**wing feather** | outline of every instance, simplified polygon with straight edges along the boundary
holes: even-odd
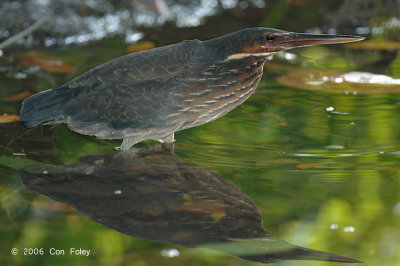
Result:
[[[98,66],[56,89],[41,93],[40,97],[34,96],[26,101],[23,113],[25,119],[24,123],[33,126],[46,121],[50,123],[66,122],[69,128],[79,133],[97,136],[101,138],[123,138],[129,135],[143,135],[144,139],[156,137],[165,133],[156,131],[161,130],[169,133],[176,128],[172,119],[167,117],[172,113],[179,111],[173,91],[182,89],[177,77],[185,74],[191,66],[201,43],[200,41],[194,40],[126,55],[115,59]],[[30,115],[32,107],[41,112]],[[54,97],[61,94],[62,98]]]

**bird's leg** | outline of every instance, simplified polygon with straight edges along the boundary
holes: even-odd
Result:
[[[119,150],[129,150],[132,146],[138,142],[136,137],[124,137],[121,146],[120,145]]]
[[[172,155],[174,154],[174,143],[161,143],[161,151],[165,153],[168,153]]]
[[[171,154],[174,154],[174,133],[171,133],[171,134],[161,139],[160,138],[160,142],[162,143],[162,151],[167,152]]]
[[[170,133],[172,134],[165,136],[167,137],[161,138],[160,142],[163,143],[174,143],[174,132]]]

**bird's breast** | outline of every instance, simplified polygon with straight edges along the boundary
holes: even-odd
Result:
[[[232,60],[228,62],[220,62],[210,66],[204,71],[198,74],[186,78],[184,82],[186,83],[186,90],[180,94],[182,105],[182,110],[185,114],[186,118],[184,123],[181,129],[187,128],[207,123],[220,117],[244,102],[255,90],[263,74],[263,65],[266,59],[256,56],[238,60]]]

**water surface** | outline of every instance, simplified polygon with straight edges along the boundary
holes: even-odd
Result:
[[[300,48],[278,56],[265,64],[276,64],[278,68],[265,67],[264,77],[254,95],[242,105],[218,120],[201,126],[176,133],[175,154],[183,160],[207,171],[212,171],[237,187],[253,201],[261,213],[265,229],[274,236],[296,245],[362,259],[365,265],[399,265],[400,243],[400,88],[395,80],[400,78],[400,60],[396,50],[374,50],[342,46]],[[116,153],[114,149],[121,142],[100,140],[70,132],[65,125],[43,126],[27,130],[18,122],[0,124],[0,138],[1,260],[7,264],[26,265],[81,264],[92,265],[255,265],[255,263],[227,254],[202,248],[192,249],[170,244],[154,242],[125,235],[97,223],[67,205],[45,197],[24,186],[21,179],[21,168],[46,164],[49,168],[34,168],[42,171],[51,171],[66,164],[76,162],[82,155]],[[2,71],[0,75],[0,114],[18,114],[21,101],[7,98],[23,92],[34,93],[59,86],[73,77],[104,61],[123,54],[130,43],[126,43],[126,37],[117,35],[84,44],[41,49],[46,56],[65,62],[76,68],[74,74],[56,73],[17,64],[20,54],[34,48],[18,46],[5,51],[0,61]],[[241,7],[212,15],[198,28],[173,27],[171,23],[143,29],[143,40],[151,41],[157,46],[173,43],[189,38],[207,39],[241,28],[269,23],[267,15],[274,6],[276,15],[281,7],[268,3],[266,7],[255,7],[251,4],[248,10]],[[317,23],[315,17],[301,16],[306,8],[315,7],[315,1],[295,1],[301,6],[292,5],[282,9],[282,18],[277,17],[273,26],[302,31]],[[21,256],[24,247],[68,250],[72,247],[92,250],[90,256]],[[386,75],[394,84],[371,83],[358,80],[353,83],[337,79],[340,75],[354,71]],[[339,33],[362,33],[364,25],[333,28]],[[328,262],[288,261],[277,265],[335,265]],[[369,39],[394,40],[390,31],[380,35],[368,35]],[[143,150],[153,145],[152,141],[137,144],[134,149]],[[10,251],[14,246],[20,250],[20,255],[12,256]],[[249,10],[258,10],[250,21]],[[341,14],[338,6],[332,13]],[[290,15],[300,9],[298,17]],[[298,68],[306,72],[299,76]]]

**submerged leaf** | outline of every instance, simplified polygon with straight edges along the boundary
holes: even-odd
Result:
[[[367,72],[358,72],[354,71],[350,72],[344,72],[326,71],[313,69],[297,68],[271,64],[266,64],[265,67],[275,71],[281,72],[285,70],[290,73],[276,78],[278,82],[288,87],[307,90],[332,92],[349,94],[368,93],[400,93],[400,79],[396,79],[389,76],[379,74],[375,74]]]
[[[149,41],[144,41],[140,42],[130,45],[126,48],[126,52],[129,53],[131,53],[145,50],[155,48],[156,46],[153,42]]]
[[[296,168],[303,170],[306,170],[312,168],[322,168],[326,167],[325,165],[317,163],[303,163],[305,164],[300,164],[296,165]]]
[[[311,168],[311,164],[299,164],[297,165],[296,166],[296,167],[302,170],[305,170]]]
[[[27,91],[25,91],[23,92],[9,96],[2,98],[3,100],[8,101],[19,101],[23,100],[28,97],[32,95],[33,94]]]
[[[44,210],[58,212],[70,212],[74,210],[69,206],[66,204],[54,201],[33,201],[29,203],[31,206],[39,208]]]
[[[0,116],[0,123],[10,123],[20,121],[20,116],[18,115],[13,114],[9,115],[4,115]]]
[[[35,66],[40,67],[40,68],[49,72],[56,73],[72,74],[75,73],[76,69],[75,67],[58,59],[50,57],[49,57],[38,51],[31,51],[21,54],[19,57],[18,63],[27,66]]]

